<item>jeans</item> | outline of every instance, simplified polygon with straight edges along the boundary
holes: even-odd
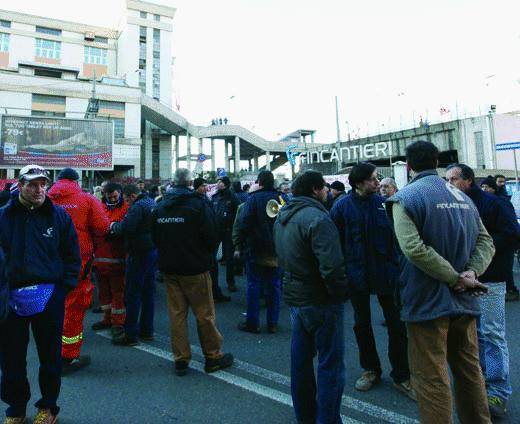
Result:
[[[401,383],[410,379],[410,374],[408,361],[407,348],[408,341],[405,324],[401,321],[398,309],[394,303],[394,299],[392,295],[378,295],[378,300],[383,312],[386,321],[388,334],[388,355],[392,368],[390,375],[396,383]],[[351,297],[351,301],[354,311],[354,316],[355,320],[354,329],[359,351],[360,364],[362,368],[368,371],[374,371],[381,376],[382,371],[380,360],[377,352],[375,340],[371,322],[370,299],[370,294],[356,294]]]
[[[154,248],[152,251],[136,254],[129,254],[126,263],[126,269],[125,302],[126,308],[125,331],[128,338],[133,339],[137,337],[138,329],[138,320],[140,333],[149,335],[153,334],[154,309],[155,291],[155,277],[157,258],[157,252]]]
[[[254,327],[259,327],[260,301],[260,296],[264,287],[267,311],[267,325],[276,325],[279,321],[281,289],[281,272],[280,268],[269,267],[256,264],[250,261],[246,262],[247,290],[247,322]]]
[[[6,413],[7,417],[20,417],[26,415],[26,406],[31,396],[26,369],[27,348],[29,343],[29,327],[31,327],[36,345],[40,363],[39,372],[39,384],[42,398],[35,403],[36,408],[50,409],[53,414],[57,414],[60,410],[56,405],[61,385],[61,372],[62,360],[61,356],[63,323],[64,317],[65,294],[63,289],[57,285],[43,312],[31,316],[23,317],[17,315],[11,310],[6,320],[0,326],[0,361],[2,373],[1,380],[1,398],[8,406]]]
[[[345,383],[345,368],[343,360],[344,352],[344,308],[343,304],[296,307],[291,307],[292,334],[291,341],[291,392],[296,418],[299,423],[309,423],[332,424],[341,423],[340,410],[342,396]],[[313,358],[318,352],[317,381],[314,374]]]
[[[430,321],[414,322],[407,322],[408,336],[408,350],[410,365],[412,387],[416,392],[421,424],[453,423],[452,387],[448,367],[449,364],[454,382],[455,399],[457,414],[461,424],[491,424],[489,410],[482,371],[479,363],[477,334],[475,317],[467,315],[461,315],[452,317],[441,317]]]
[[[477,323],[477,327],[479,347],[480,363],[484,376],[487,388],[488,396],[495,396],[507,401],[512,392],[509,376],[509,355],[506,337],[505,302],[506,282],[488,283],[488,294],[480,297],[481,315]]]

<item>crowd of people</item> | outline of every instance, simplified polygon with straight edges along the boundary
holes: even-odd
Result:
[[[354,166],[348,176],[350,191],[338,180],[329,185],[318,171],[304,171],[291,183],[276,184],[272,172],[263,170],[251,186],[223,177],[217,181],[217,191],[209,198],[207,181],[182,168],[175,170],[171,183],[151,193],[142,180],[135,184],[102,183],[95,196],[82,191],[76,170],[64,168],[53,183],[44,167],[29,164],[20,171],[18,183],[7,189],[0,212],[0,331],[1,399],[8,405],[5,423],[16,424],[25,422],[30,393],[25,360],[31,326],[40,359],[39,380],[41,393],[34,422],[40,424],[56,423],[61,376],[77,372],[90,364],[91,357],[81,354],[84,317],[92,302],[93,278],[97,283],[102,318],[91,328],[110,331],[113,344],[129,347],[154,338],[154,310],[157,275],[165,285],[175,374],[187,375],[191,358],[187,319],[189,308],[194,313],[207,374],[232,366],[234,357],[222,349],[223,338],[216,324],[215,303],[229,302],[238,288],[234,277],[245,271],[247,311],[237,330],[255,334],[277,333],[282,296],[291,311],[291,394],[298,423],[341,423],[340,410],[345,381],[344,303],[350,301],[354,314],[354,332],[362,371],[354,388],[365,393],[379,383],[383,372],[371,320],[371,296],[376,295],[388,334],[387,354],[394,388],[417,403],[421,423],[451,423],[453,397],[461,423],[490,423],[490,416],[505,416],[511,391],[505,324],[505,299],[514,290],[513,259],[520,237],[520,225],[498,179],[489,177],[478,184],[472,169],[464,164],[451,164],[443,177],[437,173],[439,151],[432,143],[419,141],[407,146],[406,157],[412,180],[399,191],[393,178],[379,180],[378,167],[365,161]],[[227,295],[219,283],[219,267],[225,266]],[[265,322],[261,316],[261,302],[265,300]],[[453,396],[448,368],[455,383]],[[318,361],[316,376],[313,359]]]

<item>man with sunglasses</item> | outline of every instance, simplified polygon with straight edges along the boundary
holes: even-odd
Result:
[[[8,205],[0,211],[0,243],[5,255],[5,277],[9,286],[9,315],[0,325],[1,400],[8,405],[5,423],[14,424],[25,422],[27,404],[30,398],[30,391],[26,368],[26,358],[29,339],[29,326],[32,330],[40,359],[39,378],[41,397],[35,404],[38,410],[34,423],[53,424],[60,409],[56,404],[59,394],[61,382],[61,351],[65,301],[66,294],[76,287],[81,264],[77,235],[71,219],[64,209],[52,203],[46,194],[49,179],[47,171],[38,165],[29,165],[21,169],[18,183],[19,197],[13,197]]]

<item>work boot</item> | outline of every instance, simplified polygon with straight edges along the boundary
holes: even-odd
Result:
[[[139,344],[139,343],[136,338],[132,338],[128,337],[124,331],[118,337],[114,338],[112,338],[112,342],[117,345],[124,346],[135,346]]]
[[[89,355],[83,355],[85,356],[80,356],[76,358],[62,358],[62,376],[78,371],[87,366],[91,364],[91,359]]]
[[[139,338],[144,341],[153,341],[154,339],[154,335],[153,333],[141,332],[139,334]]]
[[[278,331],[278,326],[275,324],[269,324],[268,323],[267,328],[268,333],[273,334],[277,333]]]
[[[356,381],[355,386],[356,389],[360,391],[369,391],[375,384],[379,383],[380,379],[380,378],[379,374],[374,371],[365,371],[360,378]]]
[[[259,334],[260,332],[260,327],[251,325],[251,324],[246,321],[239,324],[238,325],[238,329],[241,331],[247,332],[255,334]]]
[[[214,303],[219,303],[228,302],[232,299],[230,298],[232,297],[221,294],[223,295],[216,296],[212,299],[214,299]]]
[[[97,331],[107,329],[111,327],[111,323],[107,321],[102,320],[102,321],[97,322],[92,325],[92,329],[95,331]]]
[[[506,401],[498,397],[494,396],[490,396],[488,399],[488,403],[491,416],[494,418],[504,418],[506,415],[507,409],[506,405]]]
[[[204,367],[206,373],[211,373],[223,369],[230,367],[234,363],[234,358],[232,354],[226,353],[221,357],[217,359],[213,359],[207,358],[205,362],[205,369]]]
[[[25,424],[26,422],[26,418],[25,416],[23,417],[6,417],[3,423],[6,424]]]
[[[393,385],[397,390],[403,393],[411,399],[415,401],[417,401],[416,393],[415,392],[411,386],[410,381],[411,380],[407,380],[405,381],[400,383],[394,382]]]
[[[53,424],[57,422],[57,416],[52,414],[50,410],[51,409],[38,409],[38,412],[34,419],[33,424]]]
[[[177,376],[183,376],[187,374],[189,366],[187,361],[179,360],[180,361],[175,361],[175,372]]]
[[[122,326],[113,326],[111,329],[111,331],[112,341],[124,337],[125,333],[124,332],[124,327]]]

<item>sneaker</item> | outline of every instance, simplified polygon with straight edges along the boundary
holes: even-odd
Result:
[[[175,361],[175,372],[177,376],[183,376],[187,374],[189,368],[188,363],[188,362],[181,360],[177,361]]]
[[[415,392],[411,386],[410,381],[411,380],[407,380],[400,383],[398,383],[394,382],[393,385],[397,390],[403,393],[411,399],[415,401],[417,401],[416,393]]]
[[[221,294],[223,295],[221,295],[216,297],[214,297],[214,303],[219,303],[228,302],[232,299],[230,298],[232,297]]]
[[[504,418],[507,412],[506,401],[498,397],[494,396],[490,396],[489,398],[488,396],[488,402],[490,413],[493,418]]]
[[[50,410],[51,409],[38,409],[38,412],[34,419],[33,424],[53,424],[57,422],[57,416],[52,414]]]
[[[512,290],[511,290],[506,293],[505,300],[509,302],[512,301],[519,301],[520,299],[520,293],[516,291]]]
[[[239,324],[238,325],[238,329],[241,331],[257,334],[261,333],[260,332],[260,327],[251,325],[247,321]]]
[[[62,358],[62,376],[78,371],[87,366],[91,364],[91,359],[89,355],[79,356],[80,357],[69,359],[71,358]]]
[[[211,373],[223,369],[230,367],[233,363],[234,359],[233,354],[227,353],[221,357],[217,359],[211,359],[207,358],[205,362],[205,368],[204,368],[206,373]]]
[[[26,418],[25,416],[23,417],[6,417],[3,423],[6,424],[22,424],[26,423]]]
[[[380,379],[380,375],[378,374],[374,371],[365,371],[360,378],[356,381],[355,385],[355,389],[359,390],[360,391],[369,391],[375,384],[379,383]]]
[[[106,329],[111,328],[111,323],[109,322],[104,321],[100,321],[98,322],[97,322],[92,325],[92,329],[95,331],[103,330]]]
[[[124,332],[124,327],[122,326],[113,326],[111,329],[112,342],[113,341],[121,338],[125,336]]]
[[[268,324],[267,327],[267,332],[271,334],[274,334],[278,332],[278,326],[275,324]]]
[[[152,341],[154,340],[154,336],[153,333],[140,332],[139,334],[139,338],[144,341]]]
[[[123,332],[120,336],[113,338],[112,339],[112,343],[117,345],[124,346],[137,346],[139,343],[137,339],[138,338],[132,338],[128,337],[124,331]]]

